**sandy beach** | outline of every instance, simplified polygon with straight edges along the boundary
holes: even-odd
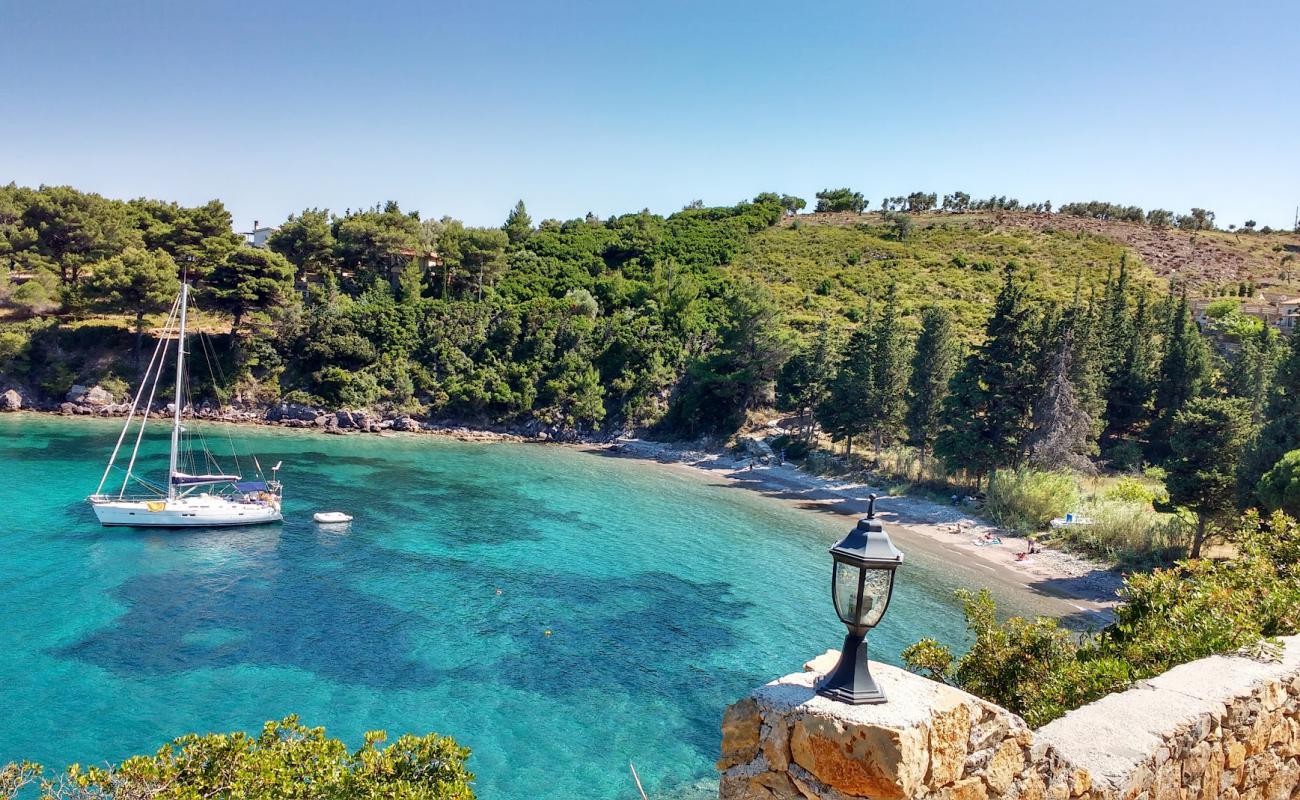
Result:
[[[1028,540],[971,514],[971,509],[908,496],[887,496],[880,487],[814,476],[791,465],[763,465],[714,453],[684,449],[668,444],[639,440],[623,440],[614,445],[590,446],[583,448],[610,455],[654,461],[691,470],[699,476],[757,492],[810,511],[838,515],[852,522],[866,513],[869,494],[877,493],[876,509],[901,549],[922,550],[944,562],[978,568],[978,574],[1003,590],[1026,591],[1040,597],[1055,615],[1071,618],[1082,627],[1098,627],[1109,622],[1123,577],[1104,564],[1049,547],[1019,560],[1016,555],[1028,551]],[[986,534],[1001,540],[999,544],[981,543]]]

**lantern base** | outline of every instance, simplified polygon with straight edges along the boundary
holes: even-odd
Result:
[[[886,703],[886,697],[869,672],[868,647],[865,635],[851,632],[846,636],[839,660],[833,669],[817,683],[815,689],[818,694],[833,700],[852,705]]]

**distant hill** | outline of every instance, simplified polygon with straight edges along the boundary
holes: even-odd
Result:
[[[1300,282],[1280,278],[1283,273],[1300,271],[1283,257],[1300,253],[1300,236],[1289,233],[1232,233],[1221,231],[1156,230],[1144,225],[1044,213],[1009,211],[1005,212],[929,213],[911,215],[915,228],[902,240],[882,213],[817,213],[785,218],[775,226],[753,235],[728,269],[771,286],[795,327],[806,327],[828,317],[853,321],[870,296],[880,298],[889,282],[897,281],[909,317],[931,302],[949,309],[968,333],[978,330],[1000,284],[999,267],[1012,260],[1026,267],[1041,299],[1069,302],[1077,283],[1084,298],[1103,284],[1122,256],[1128,256],[1134,282],[1164,288],[1171,278],[1189,284],[1195,294],[1230,282],[1251,281],[1261,287],[1278,286],[1300,289]]]

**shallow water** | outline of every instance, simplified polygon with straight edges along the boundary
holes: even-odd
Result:
[[[287,493],[284,525],[176,532],[100,528],[82,498],[94,489],[118,429],[113,422],[8,415],[0,418],[3,578],[0,582],[0,762],[26,757],[57,769],[71,762],[94,763],[152,750],[171,737],[190,731],[256,730],[264,720],[294,713],[355,745],[367,729],[448,733],[472,748],[480,798],[624,798],[635,795],[627,764],[633,761],[652,798],[713,794],[721,709],[756,685],[786,673],[842,639],[829,603],[827,547],[846,530],[844,520],[794,509],[744,490],[707,484],[682,471],[561,448],[509,444],[475,445],[423,437],[333,437],[258,428],[236,432],[268,465],[282,459]],[[960,641],[960,615],[950,598],[955,573],[914,557],[904,566],[889,614],[871,637],[872,656],[895,662],[902,647],[925,634]],[[310,521],[312,511],[341,508],[357,517],[348,531],[327,530]],[[145,462],[155,475],[165,471],[165,430],[157,430]]]

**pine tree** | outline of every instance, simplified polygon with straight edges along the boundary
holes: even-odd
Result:
[[[913,355],[908,389],[906,422],[909,442],[920,451],[923,461],[932,448],[942,422],[943,403],[948,394],[950,382],[958,364],[958,348],[950,315],[939,307],[929,307],[922,313],[921,328]]]
[[[1239,497],[1248,505],[1256,502],[1255,489],[1261,477],[1275,465],[1287,452],[1300,448],[1300,332],[1293,331],[1288,337],[1284,351],[1273,376],[1263,416],[1263,423],[1248,448],[1239,477]]]
[[[902,330],[897,301],[897,288],[892,283],[888,290],[883,313],[875,320],[871,333],[871,367],[870,388],[865,400],[869,425],[873,433],[877,457],[884,445],[892,443],[901,428],[906,410],[906,393],[909,365],[906,339]]]
[[[502,229],[506,232],[509,243],[513,245],[520,244],[531,236],[534,231],[532,221],[526,210],[523,200],[521,198],[509,213]]]
[[[92,307],[115,312],[127,312],[134,315],[135,329],[134,364],[139,365],[144,325],[144,317],[147,313],[166,310],[179,291],[176,262],[163,250],[150,251],[136,248],[127,248],[122,254],[97,264],[91,277],[85,288]]]
[[[294,268],[284,257],[274,251],[243,246],[234,251],[216,267],[206,280],[201,290],[209,305],[232,314],[232,333],[237,332],[246,314],[253,311],[269,308],[283,302],[292,296]]]
[[[1035,405],[1032,421],[1033,429],[1027,440],[1030,463],[1037,467],[1049,470],[1065,468],[1089,474],[1095,473],[1095,467],[1087,456],[1094,450],[1092,417],[1079,400],[1072,376],[1076,347],[1073,328],[1067,328],[1060,341],[1052,361],[1051,376],[1043,393]]]
[[[984,341],[953,379],[951,391],[943,406],[950,425],[936,439],[935,450],[950,471],[963,470],[974,475],[978,485],[983,476],[1000,467],[1016,463],[1022,454],[1032,406],[1038,395],[1040,380],[1034,336],[1038,331],[1034,312],[1027,302],[1023,284],[1015,279],[1009,265],[1005,272],[1005,280],[986,328]]]
[[[1238,398],[1198,397],[1189,399],[1173,417],[1169,446],[1171,455],[1166,464],[1167,474],[1166,484],[1171,501],[1197,513],[1197,527],[1189,554],[1191,558],[1199,558],[1210,522],[1232,508],[1235,496],[1236,476],[1250,428],[1248,407]]]
[[[1168,450],[1168,437],[1174,417],[1188,401],[1202,394],[1208,386],[1210,374],[1209,351],[1191,315],[1186,293],[1184,291],[1170,311],[1163,356],[1155,388],[1154,420],[1152,425],[1149,448],[1153,456],[1162,457]]]

